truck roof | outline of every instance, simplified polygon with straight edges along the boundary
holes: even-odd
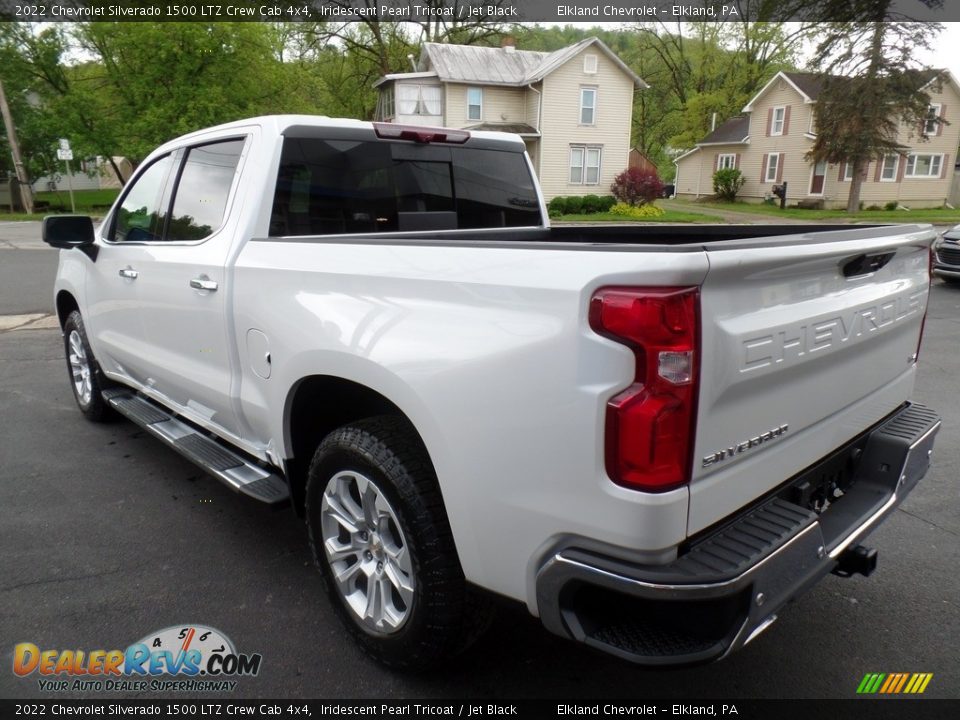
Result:
[[[347,118],[332,118],[327,116],[296,114],[284,114],[282,115],[267,115],[243,119],[206,128],[171,139],[155,152],[164,151],[171,145],[179,145],[186,141],[202,138],[206,135],[231,130],[259,126],[276,135],[282,135],[291,127],[309,127],[366,130],[373,132],[375,123]],[[525,146],[522,139],[516,134],[492,131],[457,130],[466,133],[472,138],[511,146],[515,150],[523,150]]]

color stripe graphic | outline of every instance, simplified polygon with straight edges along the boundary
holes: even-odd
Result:
[[[866,673],[856,690],[857,694],[920,694],[924,693],[932,678],[934,673]]]

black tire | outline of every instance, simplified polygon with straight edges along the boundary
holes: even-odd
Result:
[[[69,314],[63,328],[63,335],[68,374],[73,395],[82,414],[91,422],[108,422],[116,417],[115,412],[103,399],[101,392],[112,384],[103,374],[93,354],[86,334],[82,317],[79,311],[75,310]],[[89,370],[89,393],[81,392],[75,381],[74,370],[71,360],[71,342],[75,337],[79,340],[85,355],[81,361],[86,363]]]
[[[404,418],[382,415],[333,430],[323,441],[315,453],[308,472],[305,502],[305,513],[314,559],[321,571],[326,590],[341,620],[366,652],[380,662],[396,669],[424,670],[459,654],[472,644],[489,625],[493,615],[492,601],[468,587],[458,558],[435,474],[419,436]],[[324,495],[332,479],[356,472],[371,482],[389,505],[412,563],[413,600],[405,606],[405,620],[399,627],[380,632],[368,626],[348,603],[339,588],[324,547],[323,520]],[[369,595],[371,579],[361,577]],[[328,529],[332,521],[327,511]]]

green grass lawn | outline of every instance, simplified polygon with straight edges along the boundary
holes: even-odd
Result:
[[[47,203],[47,207],[39,210],[33,214],[0,212],[0,220],[39,220],[49,214],[62,214],[71,212],[70,196],[67,188],[55,191],[36,192],[34,198],[35,203]],[[74,191],[74,200],[77,213],[96,216],[101,216],[105,214],[119,193],[119,189],[106,189],[102,190],[80,190]]]
[[[846,219],[860,221],[883,223],[926,223],[947,224],[960,223],[960,209],[953,210],[941,208],[907,210],[863,210],[851,215],[840,209],[819,210],[790,207],[781,210],[778,205],[740,202],[729,203],[715,202],[691,202],[683,200],[672,200],[672,204],[693,209],[700,207],[726,211],[739,212],[803,220]]]
[[[571,214],[565,214],[554,222],[588,222],[655,223],[711,223],[722,222],[719,218],[691,211],[665,210],[665,214],[658,217],[648,217],[641,220],[635,220],[611,213]]]

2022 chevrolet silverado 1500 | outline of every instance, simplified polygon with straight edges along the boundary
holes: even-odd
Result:
[[[271,504],[288,500],[303,517],[332,602],[353,634],[373,656],[397,667],[424,667],[462,650],[486,625],[491,592],[523,602],[552,631],[638,663],[668,665],[717,659],[747,643],[775,619],[782,606],[828,572],[869,574],[877,555],[858,543],[908,494],[928,468],[939,418],[910,400],[930,282],[932,228],[921,226],[842,228],[789,226],[551,228],[522,140],[514,136],[296,116],[254,118],[194,133],[161,146],[142,163],[99,228],[80,216],[46,218],[43,237],[61,251],[55,294],[75,399],[91,421],[118,411],[240,492]]]

